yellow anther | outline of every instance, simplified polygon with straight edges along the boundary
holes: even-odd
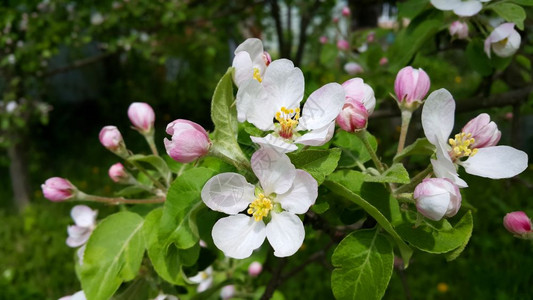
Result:
[[[257,80],[257,81],[261,83],[262,82],[261,73],[260,75],[260,70],[258,68],[254,68],[253,71],[253,78]]]
[[[289,109],[283,106],[276,114],[275,117],[276,121],[278,121],[279,125],[277,132],[280,137],[287,139],[291,139],[293,135],[294,131],[298,124],[298,121],[300,117],[300,109],[298,108],[293,109]]]
[[[250,205],[248,210],[247,211],[248,214],[253,215],[254,219],[256,222],[260,221],[269,214],[270,211],[273,207],[272,201],[267,197],[266,198],[264,194],[260,193],[257,197]]]
[[[462,133],[454,135],[455,139],[450,138],[448,142],[452,146],[453,158],[459,158],[467,156],[472,156],[477,153],[477,149],[471,147],[475,144],[475,139],[473,138],[471,133],[466,133],[462,132]]]

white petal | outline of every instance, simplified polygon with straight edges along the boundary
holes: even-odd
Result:
[[[187,278],[192,282],[198,284],[206,280],[207,278],[212,277],[212,270],[213,272],[211,265],[204,270],[197,273],[197,275]]]
[[[454,165],[448,153],[446,146],[443,141],[439,141],[436,146],[436,150],[437,160],[431,160],[431,161],[435,175],[440,178],[445,178],[449,179],[459,187],[466,187],[468,186],[465,181],[460,178]]]
[[[517,51],[520,46],[521,41],[521,37],[519,33],[515,30],[508,38],[507,42],[503,44],[501,43],[493,43],[492,45],[492,49],[497,56],[501,57],[509,57],[513,55]]]
[[[242,83],[241,83],[236,96],[236,102],[238,118],[238,122],[243,122],[248,119],[246,117],[248,111],[252,109],[254,105],[256,105],[258,101],[265,102],[266,100],[266,94],[260,83],[256,80],[248,80]]]
[[[345,92],[343,87],[337,83],[330,83],[323,86],[311,94],[304,105],[302,112],[302,116],[299,121],[302,128],[309,130],[323,128],[335,119],[339,114],[345,102]]]
[[[238,113],[238,120],[240,121],[244,119],[251,123],[261,130],[266,131],[275,129],[273,120],[279,108],[274,101],[272,101],[264,88],[260,83],[255,80],[250,80],[238,90],[236,102]]]
[[[322,128],[310,131],[302,136],[295,139],[295,142],[300,144],[312,146],[320,146],[328,142],[333,136],[335,128],[335,123],[334,121]]]
[[[469,17],[477,14],[482,8],[482,4],[477,0],[473,0],[469,1],[466,1],[462,2],[453,9],[454,13],[459,16],[465,17]]]
[[[234,81],[237,87],[241,87],[245,83],[250,80],[253,80],[253,68],[252,61],[250,55],[246,52],[239,52],[234,57],[232,65],[235,69],[234,76]]]
[[[266,196],[272,193],[281,194],[287,192],[293,184],[296,174],[296,170],[287,155],[278,152],[271,148],[261,148],[252,155],[251,161],[252,169],[259,180]]]
[[[72,208],[71,212],[71,216],[77,226],[84,227],[89,227],[94,226],[97,213],[97,211],[93,210],[89,207],[85,205],[77,205]]]
[[[455,7],[461,3],[461,0],[430,0],[431,4],[437,8],[437,9],[446,11],[454,9]]]
[[[70,226],[69,228],[69,236],[66,241],[66,243],[69,247],[74,248],[84,245],[88,240],[92,232],[92,231],[86,229],[86,230],[75,236],[71,235],[70,234]]]
[[[421,214],[430,219],[437,221],[443,218],[448,208],[450,201],[450,193],[442,193],[444,194],[439,194],[431,196],[426,196],[419,199],[416,202],[417,209]]]
[[[223,251],[226,256],[234,258],[241,259],[249,257],[255,249],[261,246],[265,239],[266,235],[265,224],[261,221],[257,222],[252,218],[242,214],[235,215],[223,218],[217,221],[214,226],[212,232],[213,241],[218,248]]]
[[[513,23],[503,23],[494,29],[491,33],[488,38],[491,43],[493,43],[498,42],[507,38],[515,32],[517,31],[514,28],[515,24]]]
[[[73,296],[69,299],[74,300],[86,300],[86,297],[83,291],[79,291],[72,295]]]
[[[474,175],[495,179],[509,178],[519,174],[527,168],[528,164],[528,155],[524,152],[508,146],[493,146],[495,147],[490,147],[478,149],[478,153],[464,161],[462,164],[467,173]]]
[[[262,137],[258,137],[250,136],[251,140],[262,147],[271,148],[276,151],[280,153],[288,153],[294,151],[298,149],[298,147],[292,143],[287,142],[284,138],[276,137],[271,134],[266,135],[268,136]]]
[[[439,140],[446,142],[453,128],[454,124],[455,101],[450,93],[445,89],[440,89],[430,94],[425,102],[422,112],[422,124],[425,135],[432,144],[437,145]]]
[[[202,200],[210,209],[228,214],[236,214],[244,210],[255,198],[254,193],[255,189],[253,185],[247,182],[244,176],[236,173],[221,173],[209,179],[202,189],[201,196]]]
[[[261,64],[261,61],[264,65],[265,64],[263,58],[263,45],[261,40],[256,38],[249,38],[246,40],[237,47],[234,53],[237,55],[242,52],[246,52],[249,56],[255,65]]]
[[[295,214],[303,214],[307,212],[310,206],[314,204],[318,195],[318,186],[317,182],[308,172],[298,169],[292,186],[285,194],[277,194],[276,201],[280,203],[283,209]]]
[[[266,227],[266,235],[269,242],[274,249],[274,255],[278,257],[285,257],[293,255],[301,246],[305,237],[305,230],[302,221],[294,214],[287,212],[275,213],[271,213],[272,218]]]
[[[207,290],[210,286],[211,287],[213,281],[213,277],[211,276],[205,280],[200,283],[197,288],[197,292],[200,293]]]
[[[267,68],[263,79],[262,84],[269,95],[269,101],[274,104],[278,112],[282,106],[288,108],[298,108],[300,103],[303,98],[304,88],[304,79],[302,71],[298,68],[295,68],[293,63],[289,60],[285,59],[279,59],[273,61]]]

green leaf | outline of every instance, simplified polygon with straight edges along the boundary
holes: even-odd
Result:
[[[416,228],[413,228],[414,224],[407,220],[402,224],[396,227],[397,232],[407,241],[413,246],[425,252],[437,254],[449,252],[460,247],[461,247],[467,243],[471,235],[473,227],[473,220],[471,211],[468,211],[454,227],[445,219],[438,222],[428,220],[424,223]]]
[[[515,24],[520,30],[524,30],[524,21],[526,18],[526,13],[524,9],[520,6],[516,4],[505,2],[499,2],[489,6],[489,8],[495,12],[501,17],[507,21]]]
[[[211,151],[217,155],[222,156],[234,162],[236,167],[249,166],[248,160],[237,143],[238,131],[238,124],[236,107],[234,103],[233,88],[233,68],[229,68],[225,74],[220,80],[213,95],[211,106],[211,116],[215,129],[212,135],[212,146]]]
[[[435,151],[435,146],[430,143],[426,138],[420,138],[410,145],[406,147],[399,153],[394,157],[393,162],[398,163],[402,161],[406,157],[414,155],[426,155],[431,156]]]
[[[172,183],[169,189],[165,203],[160,225],[159,237],[165,246],[173,242],[178,249],[187,249],[192,247],[199,241],[198,231],[195,218],[199,208],[202,208],[202,201],[200,197],[201,190],[206,182],[217,173],[210,169],[200,167],[192,169],[186,171]]]
[[[139,155],[134,155],[127,158],[128,161],[137,162],[142,162],[147,163],[154,167],[165,181],[165,182],[169,182],[172,178],[172,174],[164,159],[158,156],[152,155],[143,155],[137,154]]]
[[[402,164],[396,163],[391,166],[391,167],[381,174],[377,176],[373,176],[369,174],[365,174],[365,181],[370,182],[376,182],[383,183],[387,182],[396,183],[401,183],[405,184],[410,182],[409,174]]]
[[[398,245],[404,264],[408,264],[413,251],[402,239],[395,230],[390,220],[395,220],[399,214],[399,209],[397,201],[390,197],[386,197],[386,203],[377,203],[376,200],[384,201],[383,197],[369,196],[377,190],[377,184],[367,184],[363,185],[365,175],[359,172],[353,171],[339,171],[330,175],[324,183],[332,192],[353,202],[362,208],[380,224],[382,228],[390,234]],[[360,196],[360,194],[369,194],[368,198],[374,201],[372,204]],[[365,185],[373,188],[363,188]],[[383,214],[385,213],[390,217],[388,218]],[[379,204],[381,210],[376,207]],[[387,195],[387,191],[382,193]]]
[[[92,234],[87,244],[84,255],[83,264],[80,268],[82,287],[88,299],[93,300],[106,300],[110,298],[124,281],[128,281],[134,279],[138,272],[145,249],[145,245],[141,230],[144,222],[143,218],[136,214],[124,211],[111,215],[102,221],[96,228]]]
[[[469,66],[473,69],[478,73],[483,76],[487,76],[492,74],[492,68],[490,60],[484,51],[484,46],[482,40],[478,38],[479,39],[473,39],[468,45],[466,49],[466,55]]]
[[[306,150],[296,153],[287,153],[290,159],[297,169],[301,169],[306,171],[316,179],[319,185],[323,182],[327,175],[331,174],[336,168],[341,155],[341,149],[329,149],[327,150]]]
[[[512,0],[512,2],[516,3],[523,6],[533,6],[533,0]]]
[[[364,163],[370,160],[371,158],[362,141],[356,135],[349,133],[345,131],[339,131],[336,134],[332,144],[342,149],[342,153],[341,157],[339,161],[339,167],[347,168],[351,168],[357,166],[357,162]],[[377,142],[376,138],[367,132],[367,137],[372,148],[376,151],[377,149]]]
[[[393,252],[393,248],[387,238],[379,233],[379,228],[374,229],[362,230],[352,233],[342,240],[334,251],[332,258],[332,263],[335,268],[332,273],[332,277],[331,281],[333,293],[336,299],[340,300],[349,299],[382,299],[392,275],[394,258]]]
[[[330,65],[333,60],[334,62],[338,53],[338,50],[334,44],[330,44],[328,43],[323,45],[320,54],[320,63],[323,65]]]
[[[397,3],[398,9],[398,16],[400,20],[403,17],[407,18],[412,19],[415,17],[427,7],[428,1],[426,0],[409,0],[411,1],[399,2]]]
[[[173,284],[180,285],[185,285],[185,281],[183,279],[180,259],[178,254],[178,250],[173,244],[165,246],[159,238],[159,225],[163,211],[162,207],[153,210],[147,215],[142,229],[147,249],[148,256],[157,274],[163,279]]]

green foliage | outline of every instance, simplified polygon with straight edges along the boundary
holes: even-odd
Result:
[[[333,172],[336,168],[341,155],[341,149],[330,149],[328,150],[306,150],[296,153],[289,153],[288,155],[295,167],[306,171],[312,175],[317,181],[320,186],[326,177]]]
[[[152,168],[156,170],[158,175],[159,175],[163,178],[165,182],[169,183],[172,177],[172,174],[167,164],[164,159],[158,156],[152,155],[142,155],[139,154],[131,156],[126,159],[131,162],[143,162],[148,164],[152,166]]]
[[[95,300],[107,300],[115,293],[123,281],[129,281],[136,277],[140,267],[145,248],[145,243],[142,234],[142,229],[144,221],[142,217],[134,213],[128,212],[119,212],[108,217],[99,224],[90,237],[85,250],[80,272],[82,287],[88,299]]]
[[[347,299],[381,299],[385,292],[392,274],[394,258],[392,246],[386,237],[379,233],[379,228],[369,230],[362,230],[354,232],[342,240],[337,247],[332,257],[332,263],[335,268],[332,273],[332,289],[336,299],[342,300]]]
[[[520,6],[516,4],[503,2],[498,2],[500,3],[495,3],[489,6],[492,10],[496,12],[499,16],[507,21],[515,24],[520,30],[524,30],[524,21],[526,18],[526,13],[524,9]]]
[[[333,145],[341,148],[342,152],[341,157],[339,161],[339,167],[346,168],[352,168],[356,166],[358,162],[360,163],[364,163],[370,160],[371,157],[364,145],[362,141],[355,135],[341,130],[336,133],[333,140]],[[377,142],[376,138],[367,132],[366,134],[370,144],[375,152],[377,149]]]
[[[416,155],[422,155],[431,156],[435,151],[435,146],[428,141],[427,138],[419,138],[410,145],[404,148],[400,153],[396,154],[393,160],[394,163],[399,163],[404,159],[409,156]]]
[[[395,163],[381,174],[374,176],[366,174],[365,181],[369,182],[392,183],[401,183],[405,184],[410,182],[409,174],[403,165],[399,163]]]
[[[159,238],[165,248],[172,242],[179,249],[188,249],[194,246],[199,240],[198,229],[196,223],[196,215],[203,206],[200,196],[201,190],[206,182],[217,173],[210,169],[200,167],[185,171],[182,175],[173,182],[169,189],[160,223],[159,234]]]

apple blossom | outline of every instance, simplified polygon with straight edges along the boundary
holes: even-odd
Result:
[[[318,186],[316,181],[308,172],[301,170],[297,170],[286,155],[269,148],[261,148],[253,154],[251,160],[252,169],[259,180],[258,188],[247,182],[244,176],[236,173],[222,173],[215,176],[206,183],[201,192],[201,198],[206,205],[213,210],[231,215],[218,220],[213,227],[212,234],[214,244],[229,257],[242,259],[250,256],[255,249],[261,246],[266,238],[274,249],[274,255],[280,257],[292,256],[303,243],[305,232],[302,221],[295,215],[305,213],[314,204],[318,194]],[[246,214],[239,213],[246,210]]]
[[[424,98],[429,90],[430,86],[430,80],[428,75],[421,68],[417,69],[414,69],[410,66],[401,69],[396,76],[394,88],[397,100],[400,104],[411,105],[415,102],[421,102]]]
[[[363,72],[364,71],[362,67],[358,64],[354,62],[349,62],[345,64],[344,67],[345,72],[349,74],[350,75],[355,75]]]
[[[212,285],[213,281],[213,270],[211,266],[210,266],[204,270],[199,272],[198,274],[194,276],[189,278],[190,281],[199,285],[197,287],[197,292],[201,293],[202,292],[208,289]]]
[[[491,33],[486,39],[484,43],[484,50],[488,57],[491,58],[491,49],[497,56],[502,57],[508,57],[513,55],[517,51],[520,46],[521,41],[521,37],[519,33],[514,29],[515,23],[503,23],[494,29]]]
[[[211,145],[211,142],[207,133],[203,127],[196,123],[188,120],[178,119],[167,125],[166,132],[172,136],[171,140],[164,138],[164,144],[168,155],[178,162],[187,163],[191,162],[207,154]]]
[[[342,86],[345,91],[345,103],[340,113],[336,119],[337,124],[344,130],[348,132],[354,132],[366,128],[367,124],[368,116],[371,115],[375,107],[376,101],[373,89],[360,78],[353,78],[343,83]]]
[[[349,42],[343,39],[341,39],[337,41],[337,48],[342,51],[346,51],[350,49],[350,45]]]
[[[465,0],[467,1],[459,0],[430,0],[431,4],[440,10],[446,11],[451,10],[457,15],[463,17],[469,17],[475,15],[481,11],[483,2],[488,2],[491,0]]]
[[[180,299],[176,297],[176,296],[164,294],[160,294],[155,298],[152,300],[178,300]]]
[[[85,205],[77,205],[72,208],[71,212],[71,216],[75,223],[75,225],[70,226],[67,228],[68,236],[66,243],[68,246],[73,248],[80,247],[77,252],[79,263],[82,264],[83,262],[83,257],[85,249],[85,246],[89,238],[96,226],[96,217],[98,212]]]
[[[436,147],[436,159],[431,160],[434,172],[439,178],[448,178],[460,187],[467,187],[466,182],[459,177],[455,165],[460,165],[464,167],[466,172],[473,175],[495,179],[512,177],[524,171],[529,163],[527,153],[508,146],[494,146],[499,138],[499,134],[495,125],[491,125],[488,116],[482,115],[469,122],[460,134],[455,135],[453,139],[448,139],[454,126],[454,120],[455,102],[451,94],[446,89],[439,89],[428,96],[422,111],[422,124],[426,138]],[[476,136],[480,141],[476,141]]]
[[[454,21],[449,27],[449,31],[451,36],[453,37],[457,37],[459,39],[464,39],[468,38],[469,29],[467,24],[464,22],[458,21]]]
[[[75,293],[75,294],[67,296],[62,297],[57,300],[86,300],[86,297],[83,291],[79,291]]]
[[[506,214],[503,220],[504,227],[510,232],[518,236],[524,236],[532,232],[532,226],[531,219],[522,211],[517,211]]]
[[[116,126],[106,126],[101,129],[99,135],[99,139],[102,145],[109,150],[119,155],[123,154],[127,152],[123,138],[120,132]]]
[[[41,187],[44,197],[52,201],[57,202],[66,200],[71,198],[77,193],[77,189],[71,182],[66,179],[58,177],[53,177],[46,180],[44,184],[41,185]]]
[[[235,286],[233,285],[227,285],[222,288],[220,292],[220,295],[223,300],[225,300],[233,298],[235,295]]]
[[[127,114],[130,120],[137,130],[143,133],[147,133],[152,131],[154,124],[155,118],[155,114],[152,108],[149,104],[142,102],[134,102],[129,106]]]
[[[273,147],[282,152],[296,151],[297,147],[294,143],[316,146],[322,145],[331,139],[334,131],[334,122],[344,103],[344,89],[338,83],[328,83],[311,94],[304,105],[301,113],[299,104],[303,97],[304,89],[304,78],[301,70],[295,67],[290,60],[280,59],[272,62],[265,74],[262,85],[255,81],[250,81],[238,90],[237,108],[238,114],[240,122],[248,121],[263,131],[272,132],[264,137],[251,137],[252,141],[263,146]]]
[[[448,179],[438,178],[427,178],[417,185],[414,191],[414,197],[416,200],[416,207],[419,212],[426,217],[432,220],[437,221],[445,217],[452,217],[457,213],[461,205],[461,195],[458,186]]]
[[[255,261],[251,263],[248,268],[248,274],[252,277],[257,277],[262,271],[262,265],[260,262],[256,261]]]
[[[254,79],[259,82],[262,82],[262,78],[267,68],[271,61],[270,55],[264,51],[262,41],[256,38],[249,38],[239,45],[234,52],[235,56],[232,65],[235,69],[234,76],[234,81],[238,88],[239,87],[248,81]]]

